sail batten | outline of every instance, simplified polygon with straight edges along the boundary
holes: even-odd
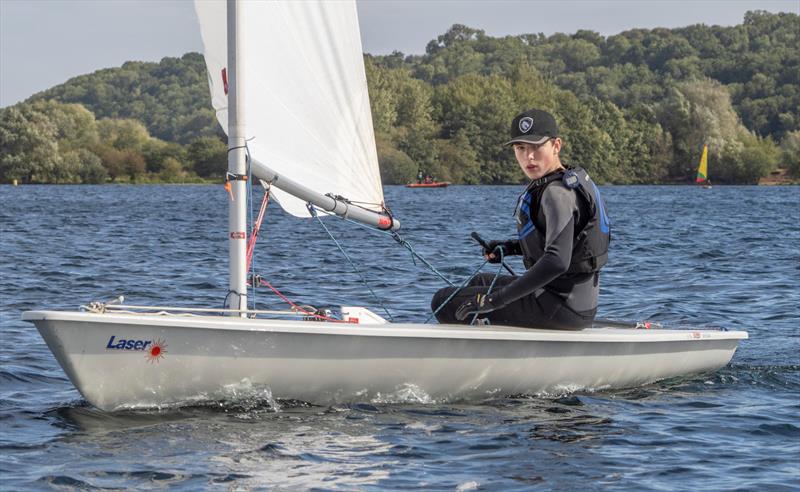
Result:
[[[244,109],[249,149],[254,159],[276,174],[299,184],[318,194],[343,196],[352,201],[374,204],[373,209],[380,213],[383,196],[378,165],[356,8],[353,1],[335,2],[315,1],[293,2],[267,2],[240,0],[240,6],[245,14],[240,33],[246,46],[246,63],[240,74],[247,105]],[[223,128],[227,128],[227,103],[220,74],[225,67],[225,33],[224,2],[197,1],[195,5],[200,23],[213,106]],[[273,194],[279,204],[292,215],[308,216],[306,202],[279,189]]]

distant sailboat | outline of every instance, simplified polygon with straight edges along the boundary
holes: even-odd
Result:
[[[699,185],[706,189],[711,188],[711,183],[708,177],[708,145],[705,143],[699,165],[697,170],[695,183]]]

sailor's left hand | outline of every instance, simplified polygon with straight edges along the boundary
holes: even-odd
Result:
[[[490,263],[500,263],[502,257],[507,256],[510,249],[507,244],[507,241],[501,241],[494,240],[487,242],[488,249],[483,249],[483,257]]]
[[[493,311],[497,308],[492,304],[490,299],[484,294],[477,294],[475,299],[465,301],[457,310],[455,314],[457,320],[462,321],[471,315],[488,313]]]

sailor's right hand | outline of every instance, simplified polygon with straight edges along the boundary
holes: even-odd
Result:
[[[501,263],[501,257],[509,256],[510,248],[507,241],[502,241],[492,240],[487,243],[488,249],[483,249],[483,257],[488,260],[489,263]]]
[[[456,319],[463,322],[469,315],[478,315],[488,313],[493,311],[498,308],[494,306],[489,296],[482,294],[477,294],[475,299],[471,299],[466,301],[460,305],[455,314]]]

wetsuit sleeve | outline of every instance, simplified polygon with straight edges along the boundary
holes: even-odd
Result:
[[[575,213],[577,209],[576,197],[574,192],[561,186],[549,186],[542,197],[540,212],[543,216],[546,225],[545,248],[544,255],[524,274],[490,297],[491,303],[496,307],[502,307],[523,297],[533,293],[566,272],[569,268],[573,250]]]

